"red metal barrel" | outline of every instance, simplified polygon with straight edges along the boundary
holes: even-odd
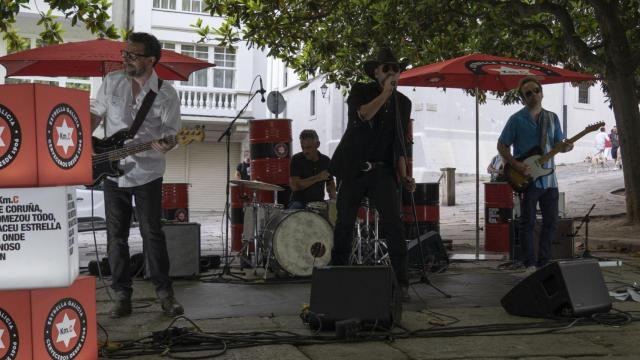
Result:
[[[416,217],[419,229],[419,233],[417,233],[411,202],[411,195],[408,191],[404,190],[402,199],[403,207],[403,219],[405,226],[405,237],[408,239],[413,239],[429,231],[434,231],[439,232],[439,220],[440,216],[439,207],[439,183],[417,183],[415,192],[413,194],[416,207]]]
[[[485,189],[485,250],[496,252],[509,252],[509,248],[511,232],[513,209],[513,191],[510,185],[504,182],[488,182],[484,183]]]
[[[230,205],[231,209],[230,213],[231,217],[231,251],[240,251],[242,248],[242,240],[244,217],[244,204],[252,202],[253,190],[241,185],[232,185],[230,188]],[[274,195],[273,191],[256,190],[257,202],[274,203]]]
[[[188,189],[189,183],[164,183],[162,186],[162,208],[163,218],[171,222],[189,222],[188,209]]]
[[[249,122],[250,152],[251,150],[251,180],[256,180],[279,185],[288,185],[289,181],[289,169],[291,154],[291,144],[292,140],[291,119],[267,119],[265,120],[253,120]]]

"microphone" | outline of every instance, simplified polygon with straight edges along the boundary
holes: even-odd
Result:
[[[262,78],[260,75],[260,89],[259,91],[261,95],[261,102],[264,103],[265,101],[264,93],[266,92],[263,86]]]

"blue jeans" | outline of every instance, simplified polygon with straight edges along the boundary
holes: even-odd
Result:
[[[107,243],[108,258],[112,274],[112,288],[119,300],[130,299],[132,292],[132,281],[129,268],[130,258],[128,241],[132,211],[132,197],[135,196],[136,213],[143,241],[143,248],[145,252],[151,279],[156,289],[156,293],[159,298],[173,296],[172,284],[169,274],[169,260],[165,237],[161,224],[162,177],[149,183],[139,186],[127,188],[120,188],[114,181],[104,180],[104,192],[107,232]]]
[[[557,226],[559,193],[557,188],[540,189],[533,185],[524,192],[521,204],[521,215],[520,222],[519,237],[523,250],[524,255],[523,264],[528,267],[533,266],[541,267],[547,264],[551,258],[551,247]],[[539,203],[542,215],[542,227],[540,233],[537,260],[534,251],[533,234],[536,221],[536,204]]]

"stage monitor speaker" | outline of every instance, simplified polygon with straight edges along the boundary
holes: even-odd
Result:
[[[422,267],[420,248],[418,244],[418,240],[421,241],[424,261],[427,266],[432,272],[436,272],[448,266],[449,262],[449,258],[439,233],[435,231],[430,231],[419,236],[419,238],[408,241],[407,246],[409,263],[412,265]]]
[[[596,260],[587,260],[559,261],[548,264],[522,280],[501,299],[502,306],[509,314],[521,316],[550,318],[559,316],[570,317],[577,317],[588,316],[595,313],[605,313],[611,309],[611,300],[600,269],[599,264]]]
[[[575,257],[575,245],[573,236],[574,228],[574,219],[558,219],[556,230],[552,242],[551,255],[553,259],[571,259]],[[517,221],[514,224],[514,231],[511,244],[512,250],[512,259],[519,260],[524,258],[523,250],[521,242],[519,241],[518,232],[519,225]],[[533,234],[534,244],[534,254],[536,254],[535,258],[537,258],[539,243],[539,239],[542,222],[541,220],[537,220],[535,225]]]
[[[165,236],[170,263],[169,277],[194,277],[200,275],[200,254],[201,250],[200,245],[201,236],[199,223],[167,223],[162,226]],[[147,277],[149,275],[149,269],[147,263],[146,270]]]
[[[311,327],[315,329],[332,330],[335,326],[335,322],[348,319],[358,319],[364,325],[374,325],[390,329],[394,323],[399,323],[401,319],[402,309],[401,293],[397,284],[394,272],[390,267],[380,266],[327,266],[314,268],[312,275],[310,302],[309,310],[313,315],[309,317]]]

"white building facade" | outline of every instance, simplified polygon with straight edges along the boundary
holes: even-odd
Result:
[[[227,158],[225,141],[217,142],[218,138],[259,87],[259,82],[255,80],[257,75],[265,76],[267,61],[265,54],[259,50],[249,49],[242,43],[229,47],[216,46],[213,42],[197,43],[200,38],[191,25],[201,18],[204,24],[216,29],[223,20],[201,11],[203,6],[201,0],[153,0],[143,1],[126,0],[113,2],[112,21],[118,28],[151,33],[161,41],[163,48],[194,57],[216,64],[213,68],[205,69],[192,74],[188,82],[174,81],[173,85],[180,96],[183,126],[205,125],[206,141],[174,149],[167,156],[167,169],[164,179],[164,183],[189,183],[189,208],[196,211],[222,210],[225,204],[226,188],[226,162]],[[249,105],[234,125],[231,137],[230,152],[231,177],[233,178],[236,166],[241,160],[242,148],[248,148],[248,120],[266,112],[266,104],[259,102],[259,95]],[[31,77],[5,78],[4,68],[0,66],[0,83],[40,82],[58,86],[79,88],[90,91],[93,97],[100,86],[101,78]],[[39,17],[37,11],[47,11],[48,5],[42,0],[30,1],[31,10],[21,10],[15,25],[21,35],[30,39],[32,47],[40,46],[37,39],[42,30],[35,25]],[[96,38],[80,26],[71,27],[67,21],[64,26],[64,41],[79,41]],[[0,55],[6,54],[6,44],[0,39]]]

